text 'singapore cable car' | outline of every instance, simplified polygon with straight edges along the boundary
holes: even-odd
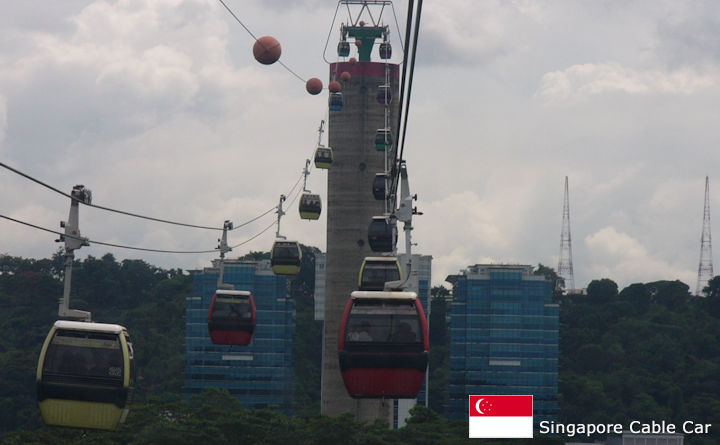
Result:
[[[374,216],[368,228],[368,240],[371,250],[375,252],[391,252],[394,250],[396,239],[396,226],[388,220],[388,218],[381,216]]]
[[[321,198],[319,194],[303,193],[300,198],[299,203],[299,211],[301,219],[316,220],[320,218],[322,207]]]
[[[373,181],[372,187],[373,195],[376,200],[382,200],[386,199],[386,185],[387,177],[385,173],[377,173]]]
[[[252,338],[256,322],[256,310],[252,294],[248,291],[217,289],[210,303],[208,315],[208,328],[212,343],[230,345],[248,345]]]
[[[429,342],[427,324],[423,309],[414,292],[389,292],[355,291],[346,306],[340,327],[339,346],[339,363],[344,383],[351,397],[358,398],[412,398],[416,397],[424,380],[428,361]]]
[[[366,257],[361,266],[358,281],[358,290],[363,291],[382,291],[386,282],[397,281],[402,280],[402,274],[400,265],[396,257]]]
[[[94,429],[115,430],[125,419],[128,413],[134,387],[133,349],[127,330],[121,325],[58,320],[52,327],[42,347],[36,375],[37,398],[43,420],[47,425]]]
[[[333,153],[331,148],[329,147],[318,146],[315,153],[314,160],[315,167],[322,169],[328,169],[331,167],[333,160]]]
[[[272,246],[271,255],[271,264],[273,272],[278,275],[297,275],[300,271],[302,255],[301,249],[298,242],[294,241],[289,241],[281,239],[277,239]]]

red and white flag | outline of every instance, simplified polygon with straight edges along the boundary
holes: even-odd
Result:
[[[533,395],[469,395],[469,438],[533,438]]]

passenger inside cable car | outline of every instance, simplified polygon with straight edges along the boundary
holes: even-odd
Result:
[[[301,218],[304,219],[316,220],[319,219],[321,213],[322,207],[320,195],[307,193],[304,193],[301,197],[299,203],[299,210]]]
[[[218,289],[213,296],[209,309],[208,320],[208,328],[210,333],[211,341],[215,344],[244,345],[249,344],[252,338],[255,326],[255,307],[251,292],[242,291]]]
[[[299,244],[294,241],[288,241],[279,239],[274,242],[271,252],[271,265],[274,273],[280,275],[297,275],[300,270],[302,257],[302,253]]]
[[[114,430],[123,422],[129,410],[134,384],[134,370],[132,344],[125,328],[118,325],[58,320],[46,338],[38,363],[37,376],[37,398],[43,420],[47,425]]]
[[[333,159],[332,148],[319,146],[316,150],[314,159],[315,167],[323,169],[330,169]]]
[[[356,398],[370,397],[409,398],[415,397],[419,391],[423,381],[427,365],[429,345],[425,315],[414,292],[354,292],[346,307],[340,329],[339,358],[343,380],[350,395]]]

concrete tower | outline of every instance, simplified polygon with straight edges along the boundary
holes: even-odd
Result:
[[[396,122],[398,114],[398,65],[369,61],[369,53],[361,53],[359,62],[341,62],[330,64],[330,80],[339,80],[343,71],[352,75],[349,81],[342,82],[343,109],[329,112],[329,145],[333,151],[333,163],[328,172],[326,282],[326,289],[321,398],[322,414],[335,416],[345,412],[353,412],[359,421],[392,420],[392,400],[352,399],[344,386],[339,367],[338,350],[339,326],[350,293],[357,288],[359,270],[364,257],[373,255],[368,243],[367,231],[373,216],[383,215],[385,202],[375,200],[372,193],[372,183],[376,173],[385,172],[386,152],[377,150],[375,144],[375,130],[385,127],[385,106],[376,100],[378,86],[384,84],[388,71],[392,94],[390,123]],[[363,38],[359,48],[373,48],[373,39]],[[389,150],[386,155],[392,160],[395,154],[393,150]]]

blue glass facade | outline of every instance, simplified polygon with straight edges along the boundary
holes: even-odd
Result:
[[[457,275],[450,276],[446,279],[453,284],[453,299],[450,310],[450,368],[448,413],[452,418],[463,419],[468,417],[468,396],[472,394],[503,395],[534,395],[534,421],[536,425],[542,420],[557,421],[558,403],[558,340],[559,306],[552,303],[552,283],[541,276],[532,275],[532,266],[475,265]]]
[[[219,272],[219,268],[207,268],[195,274],[193,297],[188,298],[186,304],[186,352],[185,389],[186,395],[197,393],[209,386],[227,389],[233,395],[247,408],[273,408],[290,415],[292,392],[292,349],[294,318],[294,303],[288,298],[287,279],[283,276],[275,276],[270,267],[268,260],[256,262],[248,261],[226,261],[223,278],[224,284],[230,284],[237,290],[249,290],[253,294],[257,312],[255,329],[252,341],[248,346],[215,345],[211,343],[207,325],[207,319],[210,302],[216,289]]]

